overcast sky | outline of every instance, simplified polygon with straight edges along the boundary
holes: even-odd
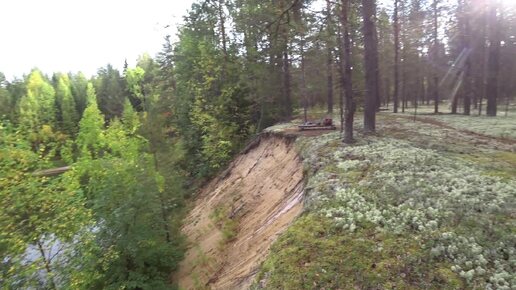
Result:
[[[142,1],[128,0],[3,0],[0,3],[0,69],[10,80],[14,76],[21,76],[30,72],[33,67],[37,67],[46,73],[58,72],[81,71],[89,75],[94,74],[98,68],[110,63],[116,67],[121,68],[126,57],[130,65],[134,65],[136,58],[146,51],[152,56],[162,48],[164,35],[169,34],[175,35],[176,28],[194,0],[148,0]],[[167,25],[171,26],[167,29],[163,28]]]

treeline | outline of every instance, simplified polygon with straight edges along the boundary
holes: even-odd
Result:
[[[241,112],[233,112],[249,122],[249,130],[254,133],[278,120],[286,120],[299,113],[296,109],[325,105],[329,114],[338,106],[349,131],[355,110],[364,110],[365,131],[374,131],[374,113],[382,107],[402,112],[422,104],[433,105],[435,113],[446,112],[495,116],[500,105],[507,107],[514,96],[516,61],[516,29],[515,6],[502,6],[501,1],[473,0],[443,1],[439,0],[397,0],[378,6],[375,0],[351,1],[317,1],[295,0],[266,1],[240,0],[218,0],[214,1],[200,1],[193,5],[180,32],[180,40],[175,49],[174,58],[177,81],[177,97],[185,109],[180,117],[195,128],[210,127],[192,119],[191,112],[199,109],[215,119],[222,118],[216,111],[222,106],[239,103]],[[202,129],[201,134],[211,141],[230,139]],[[346,139],[353,139],[348,133]]]
[[[514,6],[505,7],[499,1],[473,0],[444,1],[440,0],[394,0],[377,7],[376,1],[328,1],[286,0],[272,1],[235,0],[197,1],[189,11],[179,32],[179,42],[172,44],[167,37],[162,51],[153,59],[147,56],[140,59],[136,68],[120,72],[110,66],[101,69],[92,81],[98,94],[99,106],[107,120],[120,116],[125,99],[129,99],[137,111],[145,111],[146,102],[154,99],[164,102],[159,108],[159,113],[169,116],[170,133],[181,137],[188,156],[185,165],[192,177],[205,177],[217,171],[245,142],[249,136],[278,121],[291,119],[293,115],[302,113],[297,109],[325,105],[329,114],[338,107],[349,131],[354,110],[365,110],[365,130],[374,131],[374,113],[382,107],[402,112],[422,104],[433,104],[436,112],[495,115],[500,104],[507,106],[514,97],[516,65],[516,15]],[[56,122],[69,133],[74,133],[71,124],[85,108],[85,76],[57,74],[46,80],[55,90]],[[21,114],[26,80],[16,80],[9,83],[3,82],[0,98],[2,114],[9,116]],[[66,78],[70,84],[72,98],[66,97]],[[67,114],[67,107],[74,106],[76,113]]]

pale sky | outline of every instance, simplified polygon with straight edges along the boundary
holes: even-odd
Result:
[[[134,65],[137,57],[146,52],[153,56],[162,49],[163,39],[166,34],[175,35],[179,24],[194,0],[148,0],[142,1],[130,0],[0,0],[0,69],[10,81],[15,76],[20,77],[36,67],[49,74],[56,72],[81,71],[89,75],[95,74],[98,68],[110,63],[120,69],[126,57],[130,66]],[[171,26],[165,29],[166,24]]]

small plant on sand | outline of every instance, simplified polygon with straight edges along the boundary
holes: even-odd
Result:
[[[238,221],[234,218],[230,218],[230,212],[229,208],[223,206],[219,206],[212,213],[211,217],[216,227],[221,231],[222,235],[221,246],[222,246],[233,240],[236,236],[238,228]]]

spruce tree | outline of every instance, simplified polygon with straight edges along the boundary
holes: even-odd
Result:
[[[96,99],[96,94],[92,84],[88,82],[87,91],[87,99],[88,105],[79,124],[79,131],[76,143],[80,151],[82,156],[89,156],[93,157],[98,156],[104,144],[104,134],[103,130],[104,126],[104,118],[98,107]]]
[[[56,96],[59,102],[62,128],[68,133],[71,134],[75,133],[77,121],[78,121],[78,114],[77,114],[75,101],[72,95],[70,81],[67,75],[60,75],[57,81]]]
[[[49,125],[54,127],[56,118],[55,109],[55,91],[50,83],[47,82],[39,70],[36,69],[32,71],[27,80],[26,91],[26,95],[21,99],[19,107],[20,120],[19,121],[22,126],[27,129],[36,131],[40,127],[43,125]]]
[[[0,120],[4,118],[7,118],[12,116],[12,99],[9,92],[6,87],[7,85],[4,74],[0,72]]]

